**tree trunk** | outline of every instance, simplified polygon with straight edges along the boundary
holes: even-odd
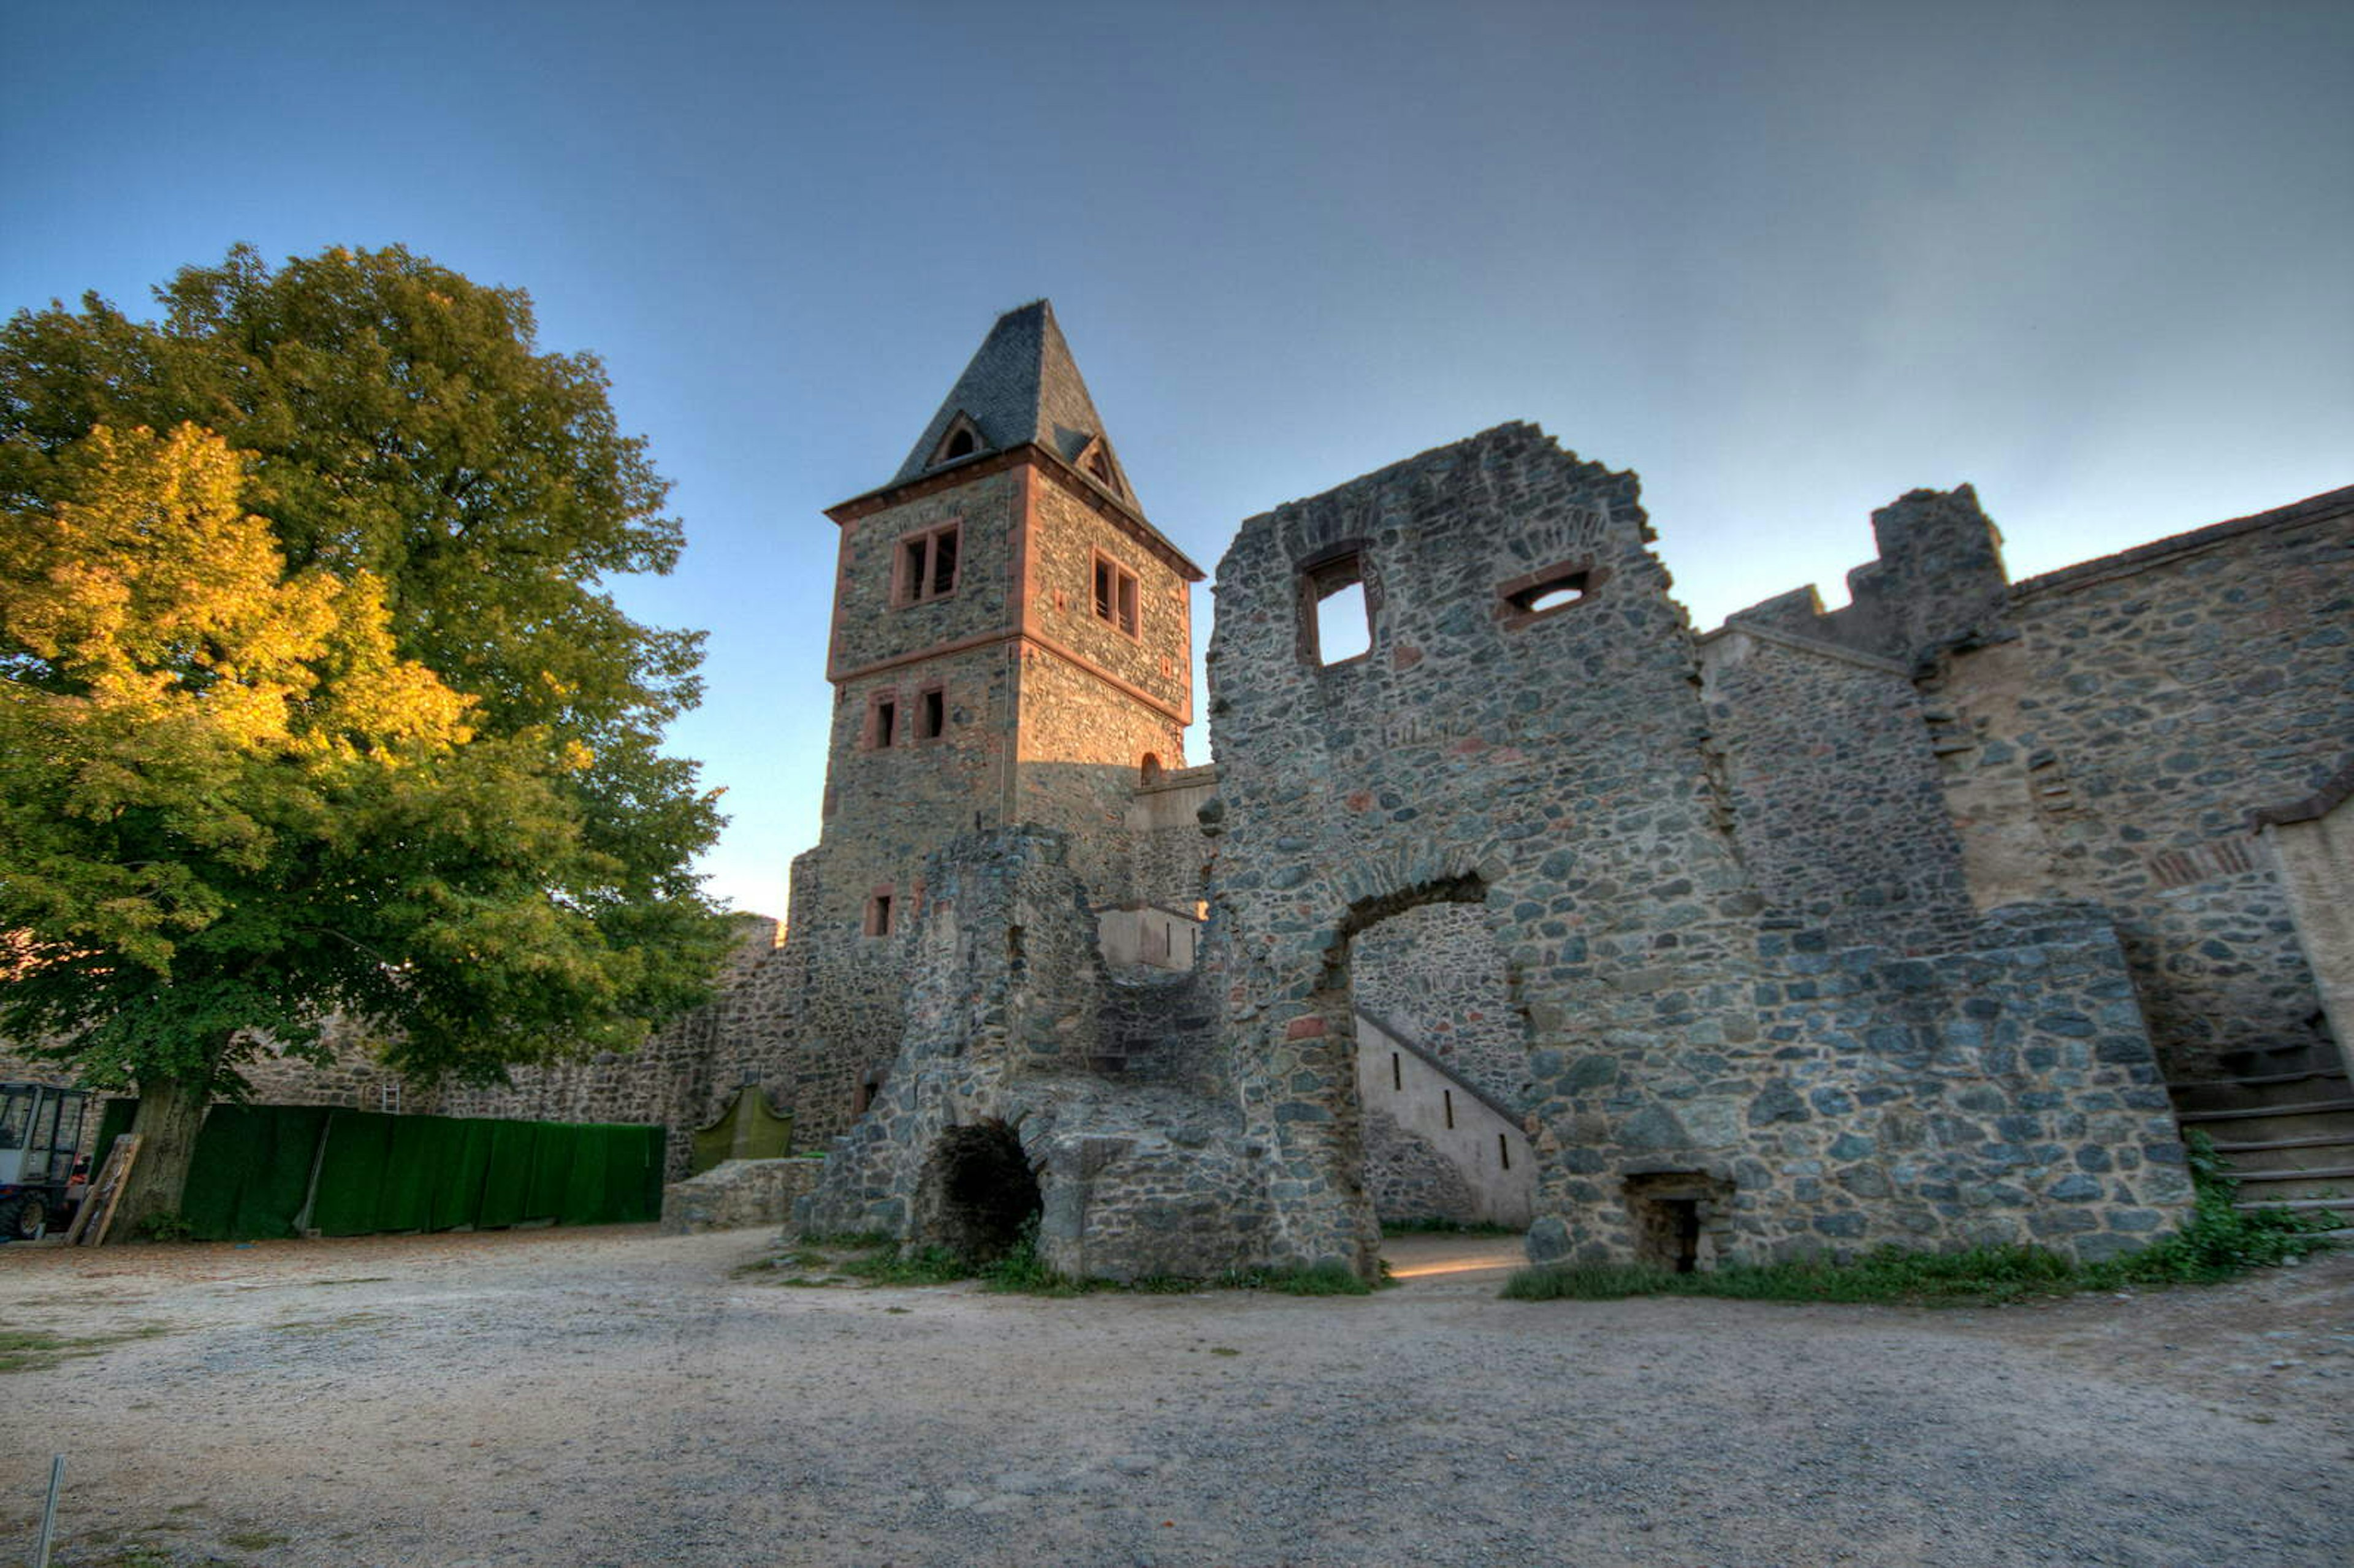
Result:
[[[141,1239],[143,1222],[156,1214],[178,1214],[199,1130],[212,1097],[209,1082],[158,1077],[142,1080],[137,1111],[132,1129],[142,1140],[137,1159],[117,1205],[108,1237],[110,1244]]]

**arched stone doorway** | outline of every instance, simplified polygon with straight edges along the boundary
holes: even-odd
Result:
[[[919,1178],[910,1242],[917,1247],[942,1246],[974,1264],[989,1263],[1009,1252],[1020,1239],[1024,1226],[1043,1212],[1043,1202],[1037,1178],[1013,1129],[1001,1120],[946,1129],[937,1141]]]
[[[1384,1222],[1527,1225],[1533,1208],[1535,1156],[1522,1122],[1527,1094],[1527,1026],[1510,967],[1496,943],[1485,910],[1486,885],[1476,875],[1464,874],[1356,902],[1341,920],[1313,1004],[1340,1053],[1332,1063],[1333,1118],[1344,1131],[1341,1148],[1377,1224]]]

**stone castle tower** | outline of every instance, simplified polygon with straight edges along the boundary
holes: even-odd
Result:
[[[835,1133],[864,1110],[900,1045],[911,937],[926,900],[923,864],[956,835],[1028,822],[1069,834],[1069,863],[1097,907],[1119,902],[1130,883],[1126,821],[1138,779],[1182,766],[1182,730],[1192,720],[1190,585],[1205,575],[1147,521],[1046,301],[1008,312],[995,325],[888,482],[829,509],[840,530],[828,676],[834,694],[821,842],[792,868],[792,938],[802,960],[795,1094],[804,1137]]]

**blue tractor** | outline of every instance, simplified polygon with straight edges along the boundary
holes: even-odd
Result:
[[[0,1242],[37,1239],[48,1226],[63,1224],[81,1185],[76,1175],[77,1156],[92,1096],[85,1091],[28,1082],[0,1082]]]

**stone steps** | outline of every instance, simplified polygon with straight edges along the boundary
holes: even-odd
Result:
[[[2333,1115],[2354,1111],[2354,1097],[2338,1099],[2256,1106],[2226,1109],[2178,1111],[2178,1120],[2186,1125],[2296,1117]]]
[[[2298,1196],[2243,1198],[2233,1205],[2240,1212],[2251,1212],[2261,1209],[2279,1209],[2306,1213],[2335,1213],[2354,1220],[2354,1197],[2345,1196]],[[2327,1234],[2344,1236],[2354,1236],[2354,1229]]]
[[[1113,976],[1104,987],[1098,1012],[1097,1046],[1087,1065],[1090,1071],[1102,1077],[1145,1082],[1179,1083],[1196,1075],[1214,1044],[1218,1015],[1204,997],[1196,971],[1137,973],[1133,971]]]
[[[2354,1099],[2346,1073],[2334,1067],[2174,1084],[2168,1089],[2178,1109],[2191,1113]]]
[[[2318,1060],[2313,1047],[2302,1044],[2238,1052],[2224,1060],[2243,1069],[2237,1076],[2170,1085],[2179,1123],[2187,1131],[2207,1131],[2241,1188],[2235,1206],[2243,1211],[2279,1207],[2309,1213],[2342,1208],[2354,1216],[2354,1099],[2343,1066],[2335,1060]]]

